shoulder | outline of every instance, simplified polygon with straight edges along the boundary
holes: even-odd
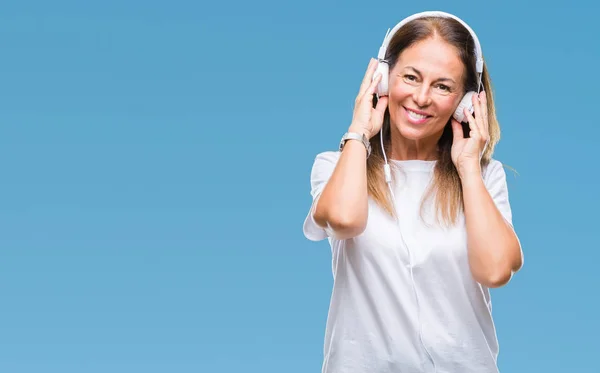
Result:
[[[504,163],[493,157],[483,169],[483,173],[484,177],[488,177],[499,173],[505,173],[504,170]]]
[[[489,162],[485,167],[485,170],[488,171],[493,171],[499,168],[503,168],[503,163],[499,160],[495,158],[491,158]]]
[[[506,193],[508,188],[507,181],[507,175],[505,169],[505,165],[500,161],[496,159],[492,158],[483,170],[483,175],[484,182],[488,190],[492,192],[499,193]]]
[[[314,159],[310,175],[310,182],[313,196],[317,196],[324,187],[333,173],[341,154],[339,151],[325,151],[317,154]]]
[[[329,164],[336,164],[340,157],[341,153],[340,151],[325,151],[318,153],[314,158],[314,166],[324,165]]]
[[[509,193],[505,169],[505,165],[501,162],[495,159],[491,159],[483,172],[483,176],[485,185],[496,205],[505,219],[512,225],[512,213],[509,198]]]
[[[314,158],[311,175],[312,178],[319,177],[319,175],[327,174],[332,172],[336,165],[341,155],[340,151],[324,151],[317,154]]]

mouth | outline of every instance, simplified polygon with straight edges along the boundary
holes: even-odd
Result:
[[[430,115],[422,111],[414,110],[403,107],[405,111],[406,115],[407,118],[410,123],[418,125],[421,124],[425,123],[428,119],[432,117],[432,115]]]

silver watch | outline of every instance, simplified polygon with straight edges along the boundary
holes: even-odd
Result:
[[[367,150],[367,158],[370,156],[371,152],[371,146],[367,137],[363,134],[358,133],[354,132],[348,132],[343,135],[339,145],[339,150],[342,151],[346,141],[349,140],[357,140],[363,143],[363,144]]]

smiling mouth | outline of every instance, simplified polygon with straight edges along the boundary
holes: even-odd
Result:
[[[406,111],[408,119],[412,122],[416,124],[418,124],[422,123],[432,116],[430,115],[424,114],[421,112],[416,112],[412,110],[405,107],[404,108]]]

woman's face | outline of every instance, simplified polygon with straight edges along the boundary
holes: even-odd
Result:
[[[404,50],[400,55],[394,67],[390,72],[389,83],[389,98],[388,107],[390,115],[391,124],[402,137],[409,140],[421,140],[430,139],[436,142],[460,102],[464,92],[463,81],[465,70],[464,66],[455,47],[438,37],[433,37],[421,41]]]

